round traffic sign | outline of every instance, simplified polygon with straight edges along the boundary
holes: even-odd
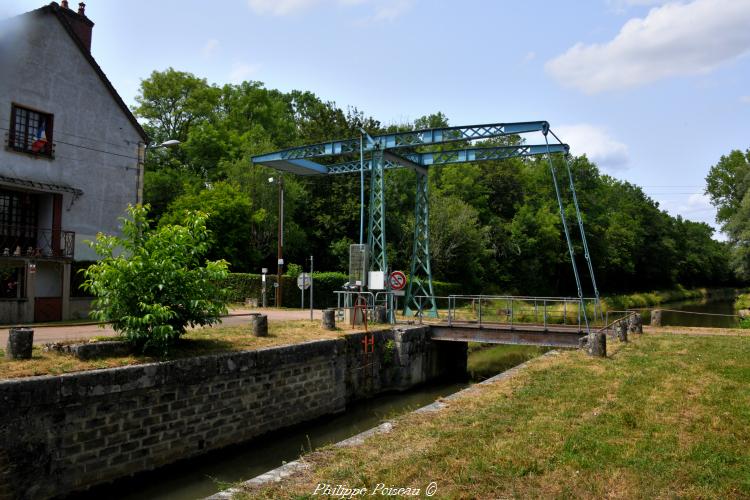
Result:
[[[400,271],[394,271],[390,274],[389,281],[389,285],[392,290],[401,290],[405,288],[406,284],[406,277],[404,273]]]
[[[300,290],[309,288],[311,283],[311,275],[308,273],[302,273],[298,276],[297,281],[297,285]]]

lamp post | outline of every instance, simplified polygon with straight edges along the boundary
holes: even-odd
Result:
[[[143,199],[143,181],[145,166],[146,152],[158,149],[175,147],[179,145],[180,141],[175,139],[171,139],[155,145],[146,144],[142,144],[142,150],[139,145],[138,164],[138,170],[136,178],[136,199],[138,204],[142,203]]]
[[[283,178],[280,174],[277,179],[273,177],[268,178],[268,183],[277,183],[279,187],[279,199],[278,204],[279,208],[278,223],[277,252],[277,280],[275,294],[276,306],[281,308],[282,286],[281,278],[282,274],[282,268],[284,263],[283,258],[283,233],[284,211],[284,191]]]

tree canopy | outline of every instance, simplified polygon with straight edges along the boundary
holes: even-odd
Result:
[[[170,222],[187,207],[214,214],[207,223],[214,234],[208,254],[213,258],[227,258],[233,271],[257,271],[262,267],[275,267],[278,198],[275,184],[269,184],[266,179],[279,173],[251,163],[250,156],[282,148],[359,135],[360,126],[371,133],[448,125],[450,119],[439,111],[407,123],[384,125],[355,108],[343,109],[306,91],[281,92],[254,81],[220,86],[170,68],[143,80],[135,111],[154,138],[182,140],[180,148],[155,151],[146,161],[145,200],[153,204],[155,218]],[[517,159],[448,166],[430,170],[432,262],[435,279],[462,283],[467,292],[514,292],[532,294],[574,294],[575,288],[548,163],[542,158]],[[711,226],[668,215],[638,187],[603,174],[584,156],[574,157],[572,166],[599,288],[608,292],[687,285],[720,285],[733,281],[726,244],[714,240]],[[348,245],[359,238],[359,175],[301,177],[285,174],[285,261],[298,264],[314,253],[317,269],[346,270]],[[413,236],[415,175],[403,168],[386,173],[386,226],[389,260],[394,269],[409,270]],[[588,277],[566,180],[562,187],[580,270]],[[740,207],[741,197],[731,181],[717,179],[718,200],[730,207]],[[736,178],[747,166],[747,157],[744,166],[737,159],[724,169]],[[517,143],[523,139],[513,136],[487,141],[487,145]],[[553,158],[559,178],[567,179],[562,158]]]

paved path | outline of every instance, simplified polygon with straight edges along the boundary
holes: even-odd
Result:
[[[115,332],[108,325],[103,328],[96,324],[84,324],[80,325],[50,326],[31,326],[34,330],[34,344],[40,344],[72,340],[85,339],[98,336],[114,336]],[[280,310],[268,308],[251,309],[239,308],[230,310],[230,314],[222,319],[222,326],[234,326],[248,324],[250,320],[249,314],[259,312],[267,315],[270,321],[297,320],[310,319],[310,310],[303,310],[284,309]],[[4,348],[7,342],[8,328],[0,327],[0,348]],[[320,320],[321,316],[321,310],[314,310],[314,319]]]

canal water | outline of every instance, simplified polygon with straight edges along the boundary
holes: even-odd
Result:
[[[734,306],[734,299],[723,299],[715,301],[700,300],[696,301],[687,301],[664,304],[653,307],[662,309],[662,326],[669,326],[705,327],[726,328],[739,328],[739,323]],[[644,311],[643,318],[644,324],[648,325],[650,321],[650,311]]]
[[[231,484],[250,479],[290,461],[296,460],[303,453],[325,445],[340,441],[378,425],[385,420],[414,410],[460,390],[475,382],[486,379],[543,353],[549,349],[530,346],[499,346],[483,347],[470,345],[468,364],[468,381],[464,383],[445,383],[425,385],[402,393],[387,394],[354,404],[343,414],[326,417],[276,432],[242,445],[222,450],[120,481],[108,486],[96,488],[74,498],[87,499],[102,498],[127,500],[136,499],[191,500],[208,496]]]

